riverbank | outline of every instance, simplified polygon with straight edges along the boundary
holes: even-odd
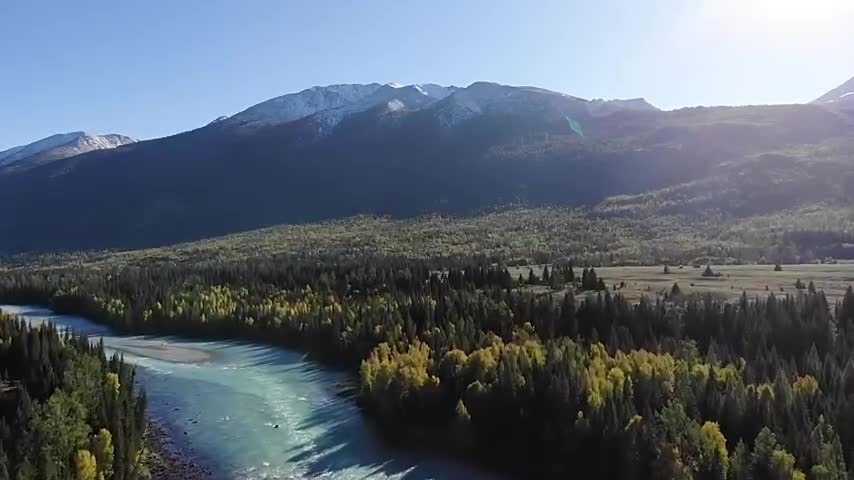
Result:
[[[148,394],[149,405],[156,404],[144,463],[155,479],[212,479],[222,473],[204,465],[227,464],[233,478],[313,478],[336,472],[356,478],[391,478],[405,472],[424,478],[452,478],[487,479],[496,478],[486,464],[469,457],[460,449],[449,449],[443,435],[401,431],[400,425],[384,424],[360,408],[358,373],[351,368],[329,368],[337,363],[324,356],[298,353],[312,351],[312,342],[296,342],[293,349],[282,348],[282,338],[269,338],[265,341],[229,340],[212,347],[216,340],[202,334],[189,339],[183,336],[159,337],[133,330],[126,337],[92,327],[97,323],[79,316],[66,317],[41,307],[10,307],[13,312],[24,313],[35,323],[51,321],[63,328],[76,328],[96,336],[105,335],[107,349],[159,362],[144,362],[137,378]],[[203,351],[211,356],[209,361],[192,362],[186,349]]]
[[[179,450],[174,441],[165,428],[150,418],[144,438],[144,455],[143,462],[150,473],[152,480],[207,480],[212,478],[212,473],[209,468]]]
[[[135,355],[173,363],[196,364],[212,361],[213,356],[210,352],[200,349],[182,346],[171,345],[164,341],[159,345],[150,345],[149,342],[126,342],[115,349],[121,352],[125,352]]]

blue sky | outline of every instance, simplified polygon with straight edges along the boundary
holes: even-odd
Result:
[[[700,105],[806,102],[854,76],[854,54],[850,26],[854,24],[854,0],[572,0],[514,1],[492,0],[420,1],[155,0],[135,1],[1,0],[0,15],[0,149],[32,141],[53,133],[78,130],[153,138],[191,129],[269,98],[320,84],[360,82],[438,83],[464,86],[478,80],[543,87],[587,98],[644,97],[661,108]]]

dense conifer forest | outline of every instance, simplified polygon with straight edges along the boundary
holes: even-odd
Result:
[[[146,396],[134,388],[134,371],[117,357],[106,358],[102,345],[91,343],[87,338],[58,332],[54,326],[30,327],[14,317],[0,313],[0,365],[3,369],[0,384],[0,479],[31,480],[133,480],[147,477],[147,472],[139,460],[145,423]]]
[[[0,301],[46,304],[60,312],[83,315],[125,331],[258,340],[298,349],[358,375],[360,406],[392,438],[428,437],[436,446],[478,459],[482,464],[527,478],[728,479],[845,479],[854,457],[854,293],[849,289],[841,303],[830,305],[822,292],[807,288],[795,295],[748,298],[726,303],[709,296],[683,294],[676,285],[668,295],[633,304],[607,288],[608,279],[597,278],[595,269],[565,263],[514,278],[505,266],[472,258],[434,262],[381,258],[314,261],[272,258],[250,260],[87,269],[13,270],[0,274]],[[119,373],[128,416],[136,411],[127,370],[111,363]],[[66,341],[66,350],[103,358],[97,349],[87,350],[79,341]],[[32,385],[33,397],[43,401],[57,385]],[[15,453],[19,441],[5,445],[9,465],[22,465]],[[533,282],[553,293],[534,293],[517,287]],[[97,422],[116,413],[88,417],[93,428],[115,424]],[[15,322],[6,322],[13,338],[25,329]],[[140,423],[121,423],[125,435]]]

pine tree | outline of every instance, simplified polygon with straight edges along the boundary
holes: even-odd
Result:
[[[849,286],[843,298],[837,317],[839,326],[843,329],[849,331],[854,329],[854,291],[851,286]],[[851,331],[850,335],[854,335],[854,331]]]
[[[742,440],[739,440],[730,458],[730,465],[728,471],[728,480],[752,480],[751,465],[751,456],[746,446]]]
[[[553,290],[560,290],[564,288],[564,280],[561,272],[556,269],[551,273],[550,284],[550,288]]]
[[[539,279],[534,272],[533,269],[529,268],[528,281],[528,285],[535,285],[539,283]]]
[[[6,453],[5,448],[2,442],[0,442],[0,480],[10,480],[10,467]]]
[[[561,304],[560,315],[560,324],[558,330],[559,335],[564,337],[575,338],[578,334],[578,326],[576,314],[576,308],[572,289],[569,289],[564,296]]]
[[[595,270],[593,267],[591,267],[584,278],[582,286],[582,290],[595,290],[599,288],[600,283]]]

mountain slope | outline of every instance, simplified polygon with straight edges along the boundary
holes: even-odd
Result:
[[[373,85],[301,92],[189,132],[111,150],[94,151],[0,178],[0,251],[143,247],[174,243],[283,223],[302,223],[367,213],[405,217],[427,213],[469,214],[510,204],[592,206],[613,195],[634,195],[718,177],[726,189],[728,176],[748,172],[762,154],[792,149],[796,164],[784,159],[779,165],[795,178],[799,169],[835,168],[834,186],[799,183],[797,187],[816,191],[814,199],[839,201],[832,188],[841,188],[852,165],[843,148],[851,143],[852,127],[834,111],[814,105],[702,108],[663,112],[642,101],[590,101],[541,89],[480,82],[461,89],[427,86]],[[702,208],[728,208],[726,196],[713,196]],[[813,156],[819,160],[801,164],[800,158]],[[774,208],[772,195],[762,208]]]
[[[26,145],[14,147],[6,151],[0,152],[0,166],[5,166],[31,156],[44,152],[75,140],[85,135],[85,132],[72,132],[70,133],[53,135]]]
[[[115,134],[101,135],[91,135],[84,132],[73,132],[62,134],[57,134],[23,146],[15,147],[0,153],[0,174],[32,168],[39,165],[97,150],[111,149],[134,142],[130,137]]]
[[[848,81],[815,100],[811,103],[828,105],[826,104],[850,106],[854,107],[854,77]]]
[[[325,110],[337,108],[355,103],[373,93],[380,88],[380,84],[359,85],[355,84],[343,84],[324,87],[313,87],[297,93],[285,95],[268,100],[223,120],[222,124],[230,126],[260,126],[284,123],[300,119]]]
[[[366,85],[352,84],[343,84],[311,88],[298,93],[285,95],[263,102],[233,116],[221,120],[221,127],[227,128],[231,127],[254,128],[283,124],[310,117],[317,123],[322,133],[327,132],[347,116],[379,107],[391,110],[409,109],[411,110],[423,108],[445,98],[457,90],[456,87],[444,87],[432,84],[403,86],[398,84],[370,84]]]

